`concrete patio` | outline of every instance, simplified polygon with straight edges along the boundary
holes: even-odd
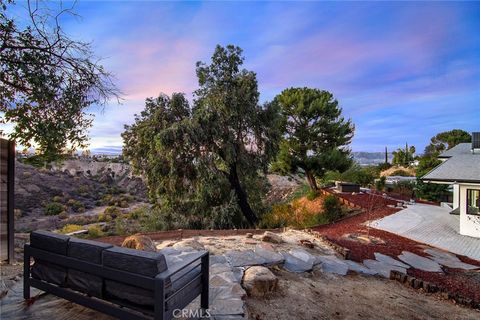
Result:
[[[419,204],[415,204],[397,213],[372,222],[370,225],[375,228],[389,232],[457,254],[466,256],[480,261],[480,238],[476,238],[465,236],[459,234],[459,216],[449,214],[449,209],[431,205]]]

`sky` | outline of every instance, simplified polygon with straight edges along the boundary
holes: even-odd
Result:
[[[92,150],[120,150],[122,143],[120,135],[126,124],[133,123],[134,115],[143,109],[145,99],[162,93],[185,92],[190,99],[197,86],[194,64],[198,61],[209,61],[216,45],[238,44],[244,51],[245,61],[244,67],[257,73],[261,102],[269,100],[286,88],[307,86],[331,91],[337,99],[346,118],[351,118],[356,128],[351,147],[353,151],[383,151],[386,145],[391,150],[408,144],[413,145],[421,152],[431,137],[440,132],[457,128],[471,132],[480,130],[480,2],[221,2],[79,1],[74,9],[80,17],[64,17],[61,22],[67,33],[73,38],[89,42],[108,70],[115,74],[117,85],[123,93],[124,102],[120,105],[113,101],[103,108],[92,107],[95,117],[90,133]]]

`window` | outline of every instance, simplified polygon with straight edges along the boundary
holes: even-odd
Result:
[[[467,189],[467,214],[470,214],[479,215],[480,201],[480,190],[471,189]]]

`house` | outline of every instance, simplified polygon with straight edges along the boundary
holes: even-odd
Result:
[[[479,211],[480,205],[480,132],[472,134],[472,143],[462,143],[442,153],[438,158],[443,162],[421,178],[425,182],[453,185],[453,193],[452,214],[456,214],[460,216],[460,234],[480,238],[480,215]]]

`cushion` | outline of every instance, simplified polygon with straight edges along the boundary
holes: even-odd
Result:
[[[68,244],[70,237],[67,236],[46,231],[35,231],[30,234],[30,243],[31,247],[66,256]],[[65,267],[52,263],[36,259],[31,271],[31,274],[33,278],[62,286],[66,284],[67,269]]]
[[[165,257],[160,253],[149,252],[132,249],[117,247],[113,247],[103,251],[103,266],[115,269],[129,272],[150,277],[154,277],[167,269]]]
[[[30,235],[30,243],[31,247],[40,249],[54,253],[62,255],[66,255],[67,253],[68,242],[70,237],[63,235],[41,230],[37,231],[33,231]]]
[[[68,245],[67,256],[92,263],[100,265],[102,264],[102,251],[112,247],[112,245],[99,242],[80,239],[72,237],[70,240]],[[102,297],[103,280],[101,277],[80,271],[75,269],[69,268],[67,276],[67,286],[75,290],[97,297]]]
[[[107,295],[111,300],[126,304],[127,306],[131,304],[141,307],[148,307],[150,308],[154,306],[154,291],[149,290],[110,280],[105,280],[105,289]],[[167,297],[190,281],[201,272],[201,266],[193,264],[172,277],[172,279],[167,279],[166,289],[165,293]],[[175,304],[182,300],[187,299],[186,294],[192,293],[195,295],[190,299],[192,299],[200,292],[201,284],[201,277],[187,287],[184,294],[180,294],[176,296],[171,300],[167,302],[167,310],[172,309]]]

